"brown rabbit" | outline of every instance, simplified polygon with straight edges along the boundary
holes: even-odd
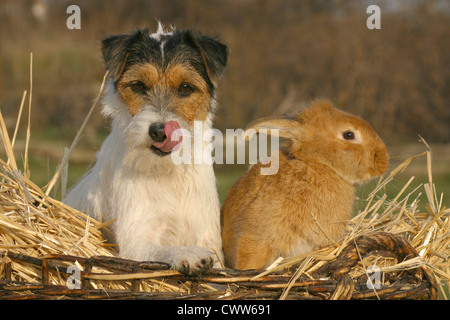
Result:
[[[287,118],[266,118],[255,121],[245,130],[278,129],[278,136],[288,139],[287,149],[279,152],[279,171],[273,175],[261,175],[260,170],[263,165],[259,163],[253,166],[229,191],[222,210],[222,239],[226,265],[231,268],[240,269],[258,269],[266,267],[280,256],[287,257],[306,253],[326,245],[343,237],[347,220],[351,217],[354,202],[355,184],[361,184],[386,172],[388,165],[388,153],[385,144],[369,124],[361,118],[342,111],[336,108],[328,100],[317,100],[295,117]]]

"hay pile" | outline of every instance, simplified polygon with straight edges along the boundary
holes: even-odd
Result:
[[[18,169],[13,150],[15,135],[11,141],[0,112],[1,136],[8,160],[0,160],[0,298],[85,298],[144,298],[159,299],[170,298],[247,299],[262,298],[298,299],[435,298],[448,299],[448,284],[450,280],[450,210],[443,207],[443,195],[436,194],[432,178],[431,159],[431,150],[407,160],[379,181],[378,185],[365,202],[365,207],[349,222],[347,235],[341,242],[302,256],[277,261],[266,271],[242,271],[223,269],[213,270],[199,278],[188,278],[172,270],[162,263],[138,262],[114,258],[115,248],[106,243],[100,230],[109,224],[98,222],[47,195],[61,175],[60,169],[44,191],[28,179],[29,173],[26,162],[23,173]],[[404,171],[417,157],[427,157],[428,163],[427,171],[429,182],[410,192],[406,192],[412,181],[412,177],[394,199],[389,199],[384,191],[399,172]],[[378,267],[381,275],[379,288],[368,288],[366,282],[370,265]],[[74,288],[68,289],[72,273],[71,265],[81,271],[81,282]],[[421,209],[418,198],[419,188],[425,191],[427,200],[426,209]]]
[[[419,209],[417,191],[404,194],[410,180],[393,200],[387,198],[382,191],[392,180],[397,172],[404,169],[414,158],[410,158],[381,181],[368,198],[365,208],[349,222],[347,235],[343,241],[306,255],[279,261],[264,272],[255,271],[214,270],[202,277],[194,279],[184,277],[163,264],[153,263],[142,263],[114,258],[115,249],[106,243],[100,231],[106,225],[96,221],[50,197],[12,166],[0,159],[0,298],[46,298],[50,297],[105,298],[133,297],[146,298],[276,298],[287,299],[329,298],[337,285],[330,276],[317,277],[316,272],[339,257],[345,249],[363,235],[367,237],[378,231],[402,236],[419,255],[399,259],[395,254],[365,256],[363,244],[359,244],[357,262],[350,272],[352,279],[367,279],[367,269],[373,265],[379,267],[382,274],[382,284],[390,294],[401,289],[398,285],[393,289],[389,286],[397,275],[424,267],[436,278],[441,298],[448,299],[448,293],[444,288],[450,279],[450,233],[449,210],[442,207],[442,196],[437,199],[431,179],[424,187],[428,200],[426,212]],[[83,286],[78,290],[67,290],[67,282],[70,275],[66,268],[75,264],[83,273]],[[371,295],[353,292],[353,298],[384,298],[381,289]],[[415,283],[402,283],[403,289],[414,290]],[[414,298],[403,291],[399,297]],[[422,156],[427,156],[431,162],[431,153],[427,151]],[[308,286],[310,291],[300,290]]]

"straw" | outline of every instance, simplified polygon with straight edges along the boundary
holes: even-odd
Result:
[[[108,70],[104,76],[99,92],[82,124],[82,125],[78,131],[76,136],[71,145],[68,151],[64,153],[64,156],[57,168],[55,174],[49,182],[45,189],[46,189],[45,194],[49,195],[54,186],[58,181],[74,150],[81,137],[81,135],[93,112],[99,101],[108,75]]]

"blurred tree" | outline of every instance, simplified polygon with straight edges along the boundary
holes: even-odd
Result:
[[[33,114],[34,127],[54,126],[75,128],[80,125],[98,90],[104,70],[98,45],[104,34],[127,32],[136,27],[147,26],[152,30],[156,29],[157,19],[167,26],[197,29],[206,34],[218,35],[230,48],[229,65],[218,91],[221,107],[215,123],[220,129],[242,127],[255,118],[275,113],[293,112],[315,97],[328,97],[343,109],[362,115],[369,120],[384,138],[395,140],[402,139],[416,141],[418,133],[433,142],[450,141],[450,20],[450,8],[442,1],[407,0],[389,1],[375,1],[381,8],[382,30],[367,30],[366,25],[368,1],[348,0],[208,0],[136,0],[130,1],[108,0],[47,1],[46,19],[35,19],[32,14],[32,1],[24,0],[11,1],[0,0],[0,106],[6,115],[15,117],[22,93],[29,85],[29,52],[34,51],[33,108],[40,111]],[[81,8],[82,30],[67,30],[66,25],[66,9],[69,4],[76,4]],[[90,124],[93,129],[103,128],[106,124],[97,114]]]

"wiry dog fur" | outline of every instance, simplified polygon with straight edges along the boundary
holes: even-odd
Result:
[[[112,35],[102,41],[102,52],[110,77],[105,93],[103,114],[112,119],[112,130],[97,154],[97,162],[90,172],[73,188],[65,199],[66,203],[104,221],[116,219],[113,226],[116,241],[119,247],[119,256],[131,259],[168,262],[174,269],[190,274],[195,274],[208,269],[222,257],[219,204],[212,164],[174,164],[169,154],[174,146],[164,134],[173,130],[166,125],[170,122],[192,133],[194,121],[201,121],[205,129],[211,128],[213,113],[216,104],[215,95],[216,85],[224,70],[227,58],[227,47],[213,38],[189,31],[172,30],[166,32],[160,25],[156,33],[151,34],[145,29],[140,29],[130,34]],[[159,125],[159,131],[151,132],[151,125]]]

